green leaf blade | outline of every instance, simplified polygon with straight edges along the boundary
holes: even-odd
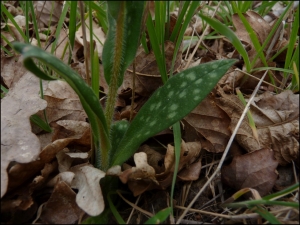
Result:
[[[236,61],[237,60],[221,60],[204,64],[186,70],[169,79],[163,87],[157,89],[141,109],[130,125],[124,137],[117,148],[122,148],[122,151],[116,150],[117,154],[113,157],[112,165],[119,165],[127,160],[136,150],[141,143],[150,137],[167,128],[184,117],[198,105],[211,91],[219,80]]]
[[[132,62],[135,57],[136,52],[139,44],[140,35],[142,24],[142,20],[144,9],[144,1],[136,1],[138,2],[128,1],[125,2],[121,1],[108,1],[107,4],[108,6],[107,13],[109,25],[109,28],[106,40],[103,49],[103,62],[105,79],[109,85],[111,83],[111,79],[117,72],[118,80],[118,86],[122,85],[124,72],[127,68]]]
[[[225,36],[230,40],[233,45],[241,55],[243,58],[246,65],[247,72],[250,72],[251,70],[251,66],[248,55],[246,51],[241,42],[231,29],[230,30],[227,26],[216,20],[203,15],[204,14],[201,14],[201,18],[205,20],[211,27],[220,33]]]

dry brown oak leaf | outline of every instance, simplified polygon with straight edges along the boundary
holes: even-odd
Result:
[[[251,153],[234,157],[230,165],[226,166],[223,166],[221,170],[222,182],[227,185],[233,188],[237,191],[243,188],[252,188],[257,190],[261,196],[267,195],[272,189],[276,181],[278,175],[276,171],[276,167],[278,166],[278,162],[274,158],[274,152],[270,149],[265,148]]]
[[[256,97],[251,105],[250,111],[254,119],[256,125],[258,136],[258,141],[253,135],[253,133],[247,118],[244,119],[236,135],[236,139],[243,148],[249,152],[257,150],[261,148],[272,148],[274,151],[276,160],[282,165],[284,165],[296,159],[299,153],[299,143],[297,139],[299,138],[299,95],[295,95],[290,91],[285,91],[277,95],[266,92],[263,95]],[[231,119],[230,130],[233,131],[244,109],[244,106],[237,96],[225,94],[221,88],[218,88],[221,97],[216,99],[218,106],[224,110]]]

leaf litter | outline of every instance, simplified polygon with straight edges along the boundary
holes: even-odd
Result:
[[[78,223],[88,215],[97,215],[103,211],[104,204],[99,181],[106,174],[94,168],[89,162],[91,156],[90,147],[91,138],[89,124],[85,122],[86,116],[74,91],[63,81],[44,82],[44,90],[45,100],[40,99],[38,80],[22,68],[20,59],[15,61],[14,57],[6,57],[1,50],[1,75],[10,92],[1,101],[1,142],[2,146],[1,157],[1,214],[6,221],[22,223],[36,221],[44,223]],[[255,97],[250,109],[259,135],[259,141],[254,137],[247,118],[243,122],[239,129],[227,160],[221,171],[221,176],[211,183],[210,188],[205,191],[195,206],[202,208],[211,200],[220,202],[217,196],[230,196],[230,189],[223,195],[222,184],[237,191],[245,187],[255,189],[263,196],[272,192],[279,177],[283,176],[282,169],[299,159],[299,95],[287,90],[277,94],[265,91]],[[245,68],[243,64],[237,64],[223,77],[210,95],[182,120],[183,141],[182,140],[177,184],[175,188],[175,198],[179,205],[185,205],[195,194],[187,190],[198,191],[215,169],[220,155],[224,150],[235,126],[245,107],[233,92],[237,86],[246,92],[254,89],[258,81],[245,75]],[[150,210],[151,201],[148,196],[156,196],[155,213],[166,207],[168,191],[172,181],[175,157],[171,130],[167,129],[144,143],[133,157],[114,172],[125,185],[120,188],[128,188],[136,196],[141,196],[140,207]],[[136,114],[147,99],[162,83],[153,53],[147,54],[140,47],[136,59],[136,73],[134,77],[131,65],[126,72],[123,83],[119,89],[115,119],[130,118]],[[225,38],[203,41],[202,48],[197,50],[190,67],[214,60],[225,58],[238,58],[239,54]],[[244,15],[258,37],[260,44],[264,42],[275,22],[266,20],[253,11],[247,11]],[[74,53],[67,53],[64,57],[65,61],[71,55],[73,62],[72,66],[82,77],[86,77],[83,62],[81,28],[76,34]],[[251,60],[257,54],[249,36],[238,16],[234,14],[232,19],[236,34],[245,46]],[[29,117],[36,113],[41,116],[45,107],[48,120],[54,132],[46,135],[34,125],[29,123]],[[175,73],[182,70],[186,65],[185,59],[189,53],[182,46],[175,63]],[[192,35],[194,28],[200,35],[203,30],[201,19],[195,15],[185,35]],[[167,71],[170,67],[174,46],[171,42],[165,42]],[[287,45],[288,41],[284,38],[280,43],[276,40],[267,60]],[[65,35],[63,31],[58,41],[62,44],[57,48],[56,56],[61,57],[66,44]],[[194,213],[185,220],[194,220],[211,221],[212,217]],[[105,35],[100,27],[93,22],[94,31],[99,32],[100,41],[105,42]],[[39,24],[43,27],[50,23],[46,13],[42,12]],[[100,65],[101,75],[100,84],[105,95],[108,86],[103,78],[103,69]],[[147,219],[137,211],[131,221],[143,222]],[[275,61],[286,57],[284,52],[268,66],[276,67],[282,61]],[[277,81],[282,80],[282,72],[270,71]],[[220,208],[208,203],[209,210],[221,213]],[[95,40],[100,58],[102,54],[102,44]],[[251,73],[257,78],[261,78],[264,71]],[[178,15],[174,12],[171,19],[176,21]],[[283,182],[279,185],[281,189],[289,185]],[[263,66],[259,58],[255,67]],[[266,86],[261,90],[273,90],[271,86]],[[128,207],[122,206],[125,210],[123,214],[127,216],[126,211]],[[293,173],[290,166],[288,172]],[[52,18],[53,24],[58,23]],[[62,3],[56,3],[60,8]],[[189,47],[195,48],[195,43]],[[268,76],[265,81],[270,82]]]

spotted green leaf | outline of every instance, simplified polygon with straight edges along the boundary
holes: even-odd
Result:
[[[137,149],[139,145],[150,137],[167,128],[184,117],[196,107],[211,91],[219,80],[236,61],[237,60],[219,60],[194,67],[186,70],[170,78],[165,84],[165,85],[157,89],[141,109],[130,125],[117,148],[112,161],[112,165],[119,165],[126,161]]]

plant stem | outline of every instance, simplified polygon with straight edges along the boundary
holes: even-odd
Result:
[[[113,62],[114,62],[112,67],[111,74],[111,80],[109,85],[109,89],[106,104],[105,115],[107,122],[107,127],[109,131],[110,129],[113,118],[115,102],[117,97],[118,83],[118,78],[119,78],[123,62],[122,51],[123,51],[125,47],[124,38],[124,33],[126,30],[125,23],[125,2],[122,2],[121,4],[119,13],[118,18],[116,22],[116,28],[115,32],[116,38],[116,43],[114,51]]]

